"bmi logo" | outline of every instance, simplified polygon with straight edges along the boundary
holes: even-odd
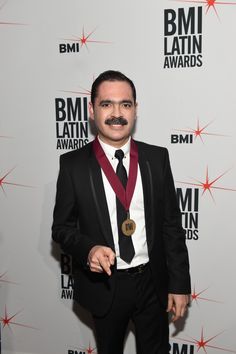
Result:
[[[176,182],[190,186],[184,189],[178,188],[176,189],[177,197],[182,214],[182,224],[186,231],[186,238],[189,240],[198,240],[199,236],[198,234],[199,214],[199,193],[202,189],[202,196],[207,193],[210,195],[210,196],[214,203],[215,201],[213,194],[213,190],[217,190],[226,191],[236,192],[236,189],[219,186],[217,182],[231,170],[229,169],[214,178],[209,177],[208,167],[207,166],[205,178],[201,180],[193,179],[193,182],[188,182],[178,181]]]
[[[196,141],[200,139],[203,144],[205,141],[205,136],[210,137],[208,136],[217,137],[227,137],[227,135],[225,135],[217,133],[213,133],[213,132],[208,130],[208,126],[212,124],[214,122],[212,121],[204,125],[200,122],[198,118],[197,123],[196,123],[195,127],[189,127],[181,129],[173,129],[177,132],[175,134],[171,134],[171,144],[192,144]]]
[[[217,190],[226,191],[236,192],[236,189],[226,187],[221,185],[221,186],[218,185],[218,181],[230,171],[232,169],[229,169],[214,178],[210,178],[208,168],[207,166],[205,178],[200,180],[198,179],[193,179],[193,182],[189,182],[177,181],[179,183],[187,185],[192,186],[196,189],[197,187],[197,190],[201,189],[202,191],[202,196],[207,193],[211,196],[211,197],[214,203],[215,201],[213,193],[213,190]],[[184,207],[187,203],[188,200],[191,205],[192,198],[190,198],[191,194],[191,192],[188,197],[185,198],[182,204]],[[188,189],[189,188],[185,189],[188,190]],[[178,195],[178,190],[177,193]]]
[[[219,15],[217,10],[218,6],[221,7],[225,5],[227,6],[230,5],[236,5],[236,2],[221,1],[215,0],[175,0],[175,1],[183,3],[203,4],[205,8],[205,13],[207,14],[211,9],[214,12],[218,19],[220,19]]]
[[[195,284],[193,290],[191,294],[192,304],[195,302],[199,307],[199,302],[206,301],[209,303],[211,302],[214,303],[222,304],[222,302],[218,300],[217,300],[204,296],[204,293],[210,288],[206,288],[202,290],[198,291],[196,289]]]
[[[73,98],[69,97],[65,99],[63,98],[56,98],[55,101],[56,128],[57,145],[56,146],[57,149],[77,149],[85,145],[89,142],[88,136],[89,134],[88,111],[88,97],[77,97]]]
[[[164,9],[164,62],[163,69],[175,68],[202,67],[202,7],[179,8],[176,12],[174,9]]]
[[[194,354],[194,345],[173,343],[171,344],[169,344],[169,354]]]
[[[63,39],[67,42],[61,43],[59,45],[59,53],[79,53],[82,48],[84,47],[88,50],[89,50],[88,45],[91,44],[97,43],[98,44],[108,44],[109,42],[93,39],[93,35],[96,29],[86,34],[84,29],[83,27],[82,34],[79,36],[74,36],[71,38]]]
[[[236,351],[229,348],[222,347],[221,345],[218,345],[214,343],[215,339],[223,333],[224,331],[221,332],[215,335],[208,337],[205,336],[204,330],[202,327],[201,332],[199,336],[195,338],[191,336],[192,337],[184,338],[176,338],[179,340],[190,344],[184,344],[182,347],[182,351],[177,350],[169,353],[173,354],[193,354],[194,352],[194,348],[196,348],[196,352],[208,353],[209,348],[214,350],[214,353],[219,351],[227,352],[232,353],[236,353]],[[187,349],[189,348],[190,350]]]
[[[61,254],[61,258],[60,262],[61,266],[61,299],[73,299],[73,291],[74,287],[73,276],[72,277],[73,272],[73,268],[72,259],[69,255],[62,253]]]
[[[171,68],[179,68],[200,67],[203,65],[202,54],[202,50],[203,42],[202,44],[203,26],[203,10],[207,15],[212,9],[218,19],[220,19],[217,8],[225,5],[228,6],[235,6],[236,2],[221,1],[213,0],[172,0],[176,2],[192,4],[192,6],[187,8],[169,9],[164,9],[164,62],[163,67],[164,69]]]
[[[186,239],[189,240],[198,240],[199,236],[198,234],[199,230],[198,231],[199,217],[199,189],[197,188],[187,188],[185,189],[177,188],[176,191],[179,204],[181,210],[182,220],[182,224],[185,230]]]
[[[84,347],[79,349],[75,348],[76,349],[69,349],[67,353],[68,354],[97,354],[97,350],[95,353],[96,348],[91,347],[90,342],[88,347]]]

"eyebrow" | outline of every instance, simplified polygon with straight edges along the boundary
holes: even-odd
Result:
[[[112,104],[115,103],[121,104],[126,103],[132,104],[133,105],[134,104],[132,100],[127,100],[115,101],[111,100],[107,99],[109,100],[103,100],[99,102],[99,105],[103,104],[107,104],[112,103]]]

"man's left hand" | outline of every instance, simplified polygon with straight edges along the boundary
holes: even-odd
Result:
[[[187,306],[189,302],[190,297],[189,295],[179,294],[168,294],[168,303],[167,312],[173,312],[172,322],[174,322],[180,318],[181,317],[183,317],[187,308]]]

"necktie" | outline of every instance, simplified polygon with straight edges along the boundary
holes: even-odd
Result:
[[[121,203],[118,198],[116,198],[117,214],[118,231],[119,239],[120,258],[124,260],[125,262],[130,263],[133,258],[135,253],[133,244],[131,236],[125,236],[122,231],[121,226],[123,222],[127,219],[127,212],[124,207]],[[119,161],[117,166],[116,173],[120,180],[125,189],[126,188],[127,180],[127,173],[125,168],[123,164],[124,152],[120,149],[115,151],[115,156],[118,160]]]

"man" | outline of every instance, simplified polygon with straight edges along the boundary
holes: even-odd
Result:
[[[189,299],[190,285],[188,257],[184,232],[181,225],[181,217],[177,202],[167,149],[135,141],[131,137],[136,118],[137,105],[136,100],[136,92],[133,82],[119,71],[105,71],[94,81],[91,92],[90,117],[96,126],[98,135],[93,142],[78,150],[61,155],[52,233],[53,239],[61,245],[63,251],[71,255],[78,266],[78,272],[75,277],[75,287],[76,299],[92,313],[96,331],[98,354],[122,354],[126,330],[130,318],[135,323],[137,354],[169,354],[168,339],[168,313],[173,312],[173,322],[184,315]]]

